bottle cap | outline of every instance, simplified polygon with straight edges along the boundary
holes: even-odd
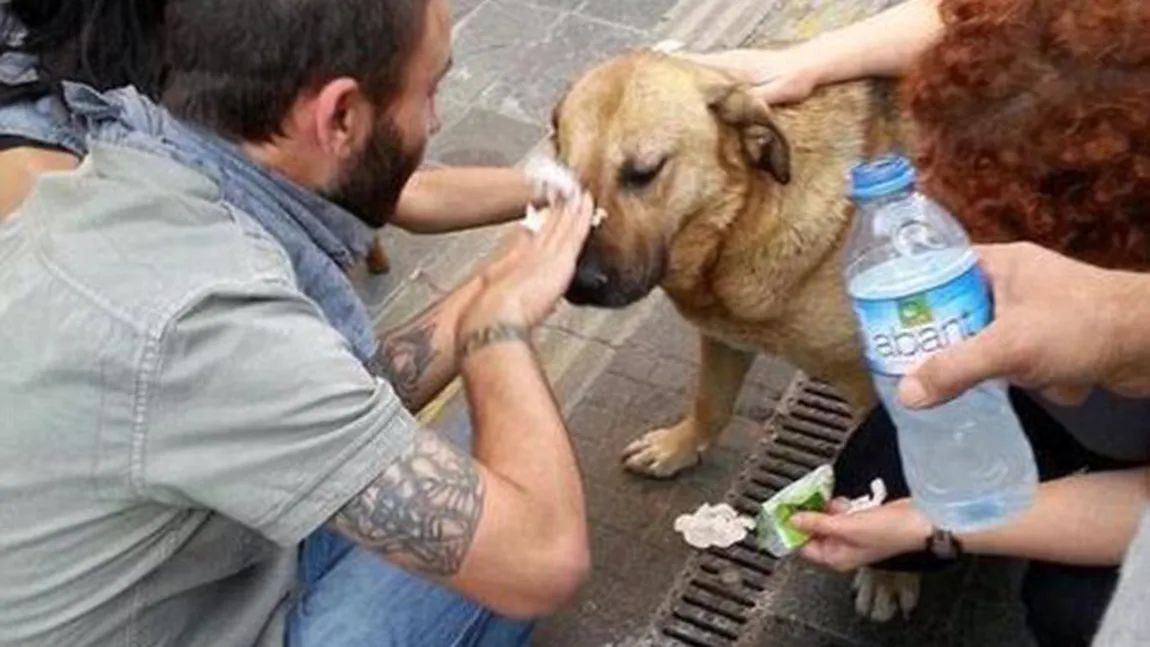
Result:
[[[888,154],[865,161],[858,162],[852,166],[849,173],[850,179],[850,197],[854,199],[874,199],[907,189],[915,184],[915,170],[907,159],[897,154]]]

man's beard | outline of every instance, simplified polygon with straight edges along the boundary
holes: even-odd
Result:
[[[376,124],[363,147],[347,164],[333,188],[323,192],[326,198],[348,211],[372,227],[382,227],[392,218],[404,187],[421,162],[425,144],[421,145],[413,151],[407,151],[402,135],[389,119],[381,119]]]

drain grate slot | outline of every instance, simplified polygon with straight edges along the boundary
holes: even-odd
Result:
[[[726,549],[713,548],[695,552],[688,560],[675,585],[653,618],[647,635],[656,637],[654,644],[669,647],[742,647],[755,639],[756,620],[771,597],[776,560],[755,544],[754,536]],[[752,453],[724,499],[743,515],[756,516],[762,501],[818,466],[833,461],[852,426],[850,407],[825,383],[810,380],[800,375],[795,380],[767,423],[763,441]]]
[[[815,439],[805,435],[790,433],[779,433],[775,441],[781,446],[791,448],[816,456],[825,462],[836,454],[839,445],[828,441]]]
[[[709,594],[746,608],[754,607],[754,601],[747,596],[732,591],[732,587],[727,586],[720,582],[716,582],[702,577],[691,582],[693,586]]]
[[[789,463],[801,469],[804,473],[813,469],[825,463],[825,459],[805,452],[796,450],[776,442],[772,448],[768,451],[770,456],[780,461]]]
[[[676,619],[702,630],[732,641],[737,638],[741,625],[683,600],[684,604],[677,606],[673,614]]]
[[[744,608],[724,597],[717,596],[699,587],[696,583],[689,588],[682,597],[683,601],[692,606],[725,618],[736,625],[743,625],[747,620],[744,616]]]
[[[817,422],[808,422],[795,419],[790,419],[781,425],[781,430],[780,434],[784,434],[798,435],[829,442],[836,443],[842,438],[843,432],[839,427],[829,427]]]
[[[676,640],[675,644],[687,647],[724,647],[731,644],[730,640],[699,628],[691,624],[681,621],[676,618],[673,622],[668,624],[662,631],[663,636]]]

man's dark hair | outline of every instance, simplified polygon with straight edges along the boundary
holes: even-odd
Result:
[[[33,94],[47,92],[61,80],[82,82],[101,90],[132,84],[149,96],[158,96],[162,75],[161,43],[165,0],[11,0],[7,7],[8,17],[22,24],[28,31],[20,50],[35,55],[40,59],[39,72],[45,81],[25,88],[16,88]],[[15,28],[13,24],[0,25],[0,32]]]
[[[232,140],[265,141],[280,132],[281,124],[298,96],[342,76],[357,79],[370,100],[380,105],[393,99],[402,89],[405,68],[422,36],[428,0],[170,0],[167,16],[166,53],[168,71],[163,98],[164,106],[178,117],[196,123]]]

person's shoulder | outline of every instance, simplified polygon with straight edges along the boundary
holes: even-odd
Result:
[[[188,302],[214,290],[257,289],[294,290],[295,282],[289,259],[282,247],[221,200],[218,189],[209,178],[168,158],[129,148],[96,145],[77,171],[45,174],[19,212],[43,263],[80,289],[141,321],[164,318]]]

